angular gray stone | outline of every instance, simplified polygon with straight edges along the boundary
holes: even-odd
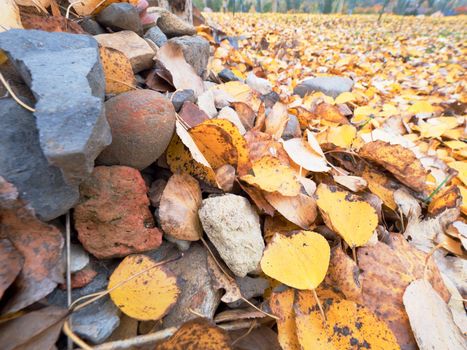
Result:
[[[104,9],[96,16],[96,20],[103,26],[109,28],[114,31],[129,30],[141,35],[143,30],[138,11],[134,6],[128,3],[113,3]]]
[[[264,244],[259,221],[259,216],[246,198],[231,194],[204,199],[199,210],[199,216],[204,230],[226,264],[236,276],[243,277],[248,273],[255,271],[258,267],[264,248]]]
[[[235,81],[240,81],[241,79],[236,76],[232,71],[226,68],[224,69],[218,73],[219,78],[224,82]]]
[[[167,37],[171,38],[172,37],[187,35],[192,35],[196,34],[196,29],[191,25],[180,18],[176,15],[163,8],[159,7],[152,7],[148,13],[154,14],[158,17],[157,21],[157,25]]]
[[[35,119],[32,113],[20,106],[11,98],[0,99],[0,175],[16,186],[22,199],[26,200],[35,211],[39,218],[46,221],[51,220],[65,213],[76,204],[79,198],[78,186],[71,186],[66,183],[59,168],[49,164],[41,149],[39,141],[39,134],[35,124]]]
[[[40,144],[45,156],[50,164],[60,168],[67,182],[74,185],[79,183],[92,172],[94,160],[104,147],[110,144],[111,140],[110,128],[104,114],[105,80],[97,43],[91,36],[56,32],[51,33],[37,30],[22,30],[14,29],[0,33],[0,47],[7,55],[32,91],[37,101],[34,114],[39,135]]]
[[[354,83],[352,79],[346,77],[334,76],[327,77],[319,77],[307,79],[298,84],[294,89],[294,94],[297,94],[303,97],[307,94],[317,91],[323,92],[325,94],[334,98],[335,98],[340,94],[344,92],[348,92],[352,90]]]
[[[168,39],[166,35],[162,32],[160,28],[156,26],[154,26],[147,30],[144,36],[145,39],[149,39],[159,47],[160,47],[166,43]]]
[[[199,36],[180,36],[168,40],[181,46],[185,59],[195,70],[195,71],[200,77],[205,78],[207,71],[207,66],[210,54],[210,46],[209,42],[205,39]]]
[[[176,91],[169,97],[177,113],[178,112],[179,112],[185,102],[190,101],[188,102],[196,103],[197,98],[196,97],[193,90],[191,89],[186,89],[184,90],[178,90]]]
[[[106,33],[105,31],[98,22],[91,18],[86,18],[78,24],[88,33],[92,35],[97,35]]]

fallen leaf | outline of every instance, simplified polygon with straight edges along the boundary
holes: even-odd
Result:
[[[195,127],[197,125],[209,119],[209,116],[199,107],[191,101],[185,101],[179,113],[179,117],[183,120],[184,124],[189,128]],[[175,90],[173,97],[177,93]]]
[[[253,174],[248,174],[241,177],[241,180],[268,192],[278,192],[285,196],[295,196],[299,194],[300,188],[301,186],[294,171],[291,168],[281,164],[279,160],[270,156],[266,156],[256,161],[253,161],[252,170]]]
[[[264,252],[260,263],[262,269],[265,274],[289,286],[299,289],[315,289],[323,280],[326,274],[328,268],[330,256],[330,248],[328,243],[324,237],[317,233],[312,231],[300,231],[287,235],[275,234],[267,246]],[[287,261],[286,265],[283,261]]]
[[[115,49],[107,47],[100,47],[99,49],[101,62],[104,70],[105,80],[106,94],[117,94],[136,89],[136,82],[130,61],[123,53]]]
[[[162,194],[158,213],[160,218],[161,226],[165,233],[177,239],[191,241],[195,241],[200,239],[202,235],[202,229],[198,214],[198,210],[201,204],[202,198],[199,182],[187,174],[175,174],[170,177]]]
[[[365,168],[362,174],[363,179],[367,181],[369,190],[374,194],[380,198],[387,207],[393,209],[391,210],[396,210],[397,206],[394,199],[394,193],[400,186],[400,185],[383,174],[370,167],[365,167]]]
[[[327,128],[326,130],[322,132],[317,134],[317,139],[320,144],[329,143],[342,148],[349,149],[354,141],[357,135],[357,131],[355,127],[351,125],[342,125],[340,126]]]
[[[333,178],[335,182],[341,185],[354,192],[359,192],[365,190],[368,185],[368,184],[364,178],[356,176],[350,176],[334,175]]]
[[[329,186],[322,183],[318,187],[316,194],[317,198],[317,204],[327,226],[337,233],[352,247],[358,247],[364,245],[371,237],[378,224],[378,217],[374,208],[368,203],[359,197],[349,192],[338,189],[336,186]]]
[[[226,332],[207,319],[199,318],[185,323],[168,339],[156,345],[155,350],[225,350],[231,349],[230,338]]]
[[[411,282],[404,292],[403,301],[417,344],[421,350],[443,349],[450,350],[456,350],[465,348],[466,342],[464,337],[454,322],[450,311],[445,301],[441,298],[428,281],[420,279]]]
[[[285,196],[275,192],[272,193],[268,192],[264,192],[264,196],[271,206],[286,218],[286,219],[304,229],[309,229],[314,222],[317,216],[317,211],[316,202],[314,198],[300,192],[297,196]]]
[[[303,168],[310,171],[317,172],[326,172],[330,169],[327,165],[326,160],[324,156],[316,153],[309,144],[300,138],[294,138],[283,142],[284,149],[292,160],[298,165]]]
[[[19,9],[15,1],[16,0],[5,0],[0,3],[0,33],[7,30],[16,28],[21,29],[23,28],[21,21]]]
[[[281,138],[286,126],[289,119],[287,111],[287,106],[280,102],[276,102],[270,112],[267,116],[265,122],[265,133],[269,134],[275,139]]]
[[[313,113],[319,117],[329,122],[335,123],[338,124],[348,124],[349,122],[336,106],[326,103],[321,103],[314,109]]]
[[[253,127],[255,123],[256,115],[253,109],[247,104],[243,102],[231,102],[232,103],[230,105],[234,108],[238,115],[243,125],[247,131],[253,128]]]
[[[363,306],[351,301],[337,298],[326,298],[324,302],[324,312],[327,320],[323,322],[319,309],[313,294],[309,291],[299,291],[294,306],[296,321],[297,333],[301,348],[305,350],[350,349],[360,349],[364,348],[385,350],[392,349],[396,350],[400,348],[394,335],[385,323],[377,318],[372,312]]]
[[[417,114],[424,113],[422,114],[428,113],[426,114],[435,112],[435,110],[431,104],[429,102],[425,101],[416,101],[408,110],[408,112],[412,114]]]
[[[209,271],[212,275],[213,284],[214,288],[223,289],[226,293],[222,296],[221,300],[226,303],[231,303],[242,299],[241,291],[235,279],[225,274],[218,265],[212,256],[208,255],[207,260],[207,266]],[[228,268],[223,265],[223,269],[225,272]]]
[[[38,15],[27,13],[21,13],[21,21],[24,28],[30,30],[34,29],[37,30],[41,30],[49,32],[66,32],[76,34],[87,34],[77,23],[66,18],[62,16],[54,16],[46,17]],[[33,0],[37,5],[38,1]]]
[[[127,1],[123,0],[82,0],[78,2],[72,2],[72,7],[78,15],[83,16],[88,16],[92,14],[96,14],[100,12],[100,11],[108,6],[113,3],[124,2],[128,2],[134,5],[137,5],[138,0],[131,0]]]
[[[273,291],[269,300],[269,304],[271,309],[274,314],[280,318],[277,320],[278,336],[278,340],[283,350],[300,350],[300,344],[297,335],[297,331],[295,321],[295,312],[293,306],[296,292],[293,288],[288,288],[281,291]]]
[[[107,289],[110,291],[110,297],[115,304],[122,312],[131,317],[140,320],[157,320],[163,317],[173,306],[176,302],[180,292],[176,278],[168,269],[163,266],[158,266],[157,263],[145,255],[136,254],[127,256],[114,271],[110,277]]]
[[[452,162],[448,164],[449,167],[458,171],[457,177],[463,182],[463,184],[467,186],[467,162],[463,161],[455,161],[457,162]]]
[[[365,144],[359,151],[359,155],[378,164],[393,174],[400,182],[417,191],[422,192],[427,189],[427,173],[422,164],[412,151],[400,145],[394,145],[381,141],[374,141]]]

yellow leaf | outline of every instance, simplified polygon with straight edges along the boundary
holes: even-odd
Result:
[[[326,143],[330,143],[336,146],[344,148],[349,149],[356,137],[357,132],[355,127],[351,125],[344,125],[340,126],[334,127],[329,128],[325,131],[318,134],[317,138],[320,144]]]
[[[296,196],[300,191],[301,186],[294,171],[289,167],[281,164],[280,160],[271,156],[266,156],[256,161],[253,162],[252,169],[253,174],[248,174],[241,177],[241,180],[268,192],[278,192],[285,196]]]
[[[435,112],[435,110],[431,104],[429,102],[425,101],[416,101],[408,110],[408,112],[412,114],[427,113],[431,113]]]
[[[283,350],[299,350],[300,346],[298,338],[297,339],[295,320],[295,313],[293,307],[294,302],[295,290],[288,287],[285,291],[274,291],[271,295],[269,304],[273,313],[280,318],[277,320],[278,336],[278,340],[280,345]]]
[[[327,226],[337,233],[352,247],[356,247],[361,246],[368,242],[378,224],[378,217],[374,208],[359,197],[349,192],[338,189],[336,186],[329,186],[323,183],[319,185],[316,193],[317,197],[317,204]]]
[[[100,47],[99,49],[101,61],[103,66],[106,84],[106,94],[117,94],[136,89],[136,83],[130,61],[123,53],[115,49],[106,47]]]
[[[261,268],[265,274],[287,285],[297,289],[315,289],[323,280],[325,276],[329,265],[330,255],[330,248],[328,243],[324,237],[317,233],[312,231],[301,231],[288,235],[276,234],[267,246],[263,254],[261,261]]]
[[[448,164],[449,167],[458,171],[458,175],[456,176],[465,184],[463,185],[467,185],[467,162],[465,161],[456,161]]]
[[[313,295],[310,291],[299,291],[294,305],[297,333],[302,350],[338,350],[342,349],[351,350],[367,349],[378,350],[398,350],[400,348],[394,335],[385,323],[381,321],[367,308],[352,301],[341,299],[337,297],[327,297],[324,306],[324,310],[326,317],[326,322],[323,322],[320,312]]]
[[[297,164],[307,170],[315,172],[325,172],[329,171],[329,167],[327,165],[325,157],[321,155],[316,153],[310,146],[310,145],[300,138],[294,138],[283,142],[283,146],[289,157]]]
[[[109,279],[108,288],[112,300],[119,308],[122,312],[131,317],[140,320],[158,320],[164,316],[176,302],[180,291],[177,285],[177,279],[170,271],[163,266],[158,266],[156,262],[144,255],[130,255],[125,258],[114,271]]]
[[[357,98],[357,96],[351,92],[343,92],[335,99],[335,103],[337,104],[341,104],[355,101]]]
[[[173,174],[170,178],[162,194],[159,209],[159,215],[161,226],[165,233],[177,239],[191,241],[195,241],[200,239],[202,235],[202,230],[198,215],[198,210],[202,201],[202,197],[199,182],[187,174]]]
[[[370,106],[363,106],[361,107],[357,107],[354,111],[354,115],[350,121],[354,124],[359,124],[367,122],[370,117],[374,117],[378,112],[377,110]]]
[[[373,170],[367,167],[362,174],[362,177],[367,181],[369,190],[381,199],[386,206],[396,211],[397,207],[394,198],[394,194],[395,188],[397,184],[391,183],[389,179],[382,173]]]
[[[461,211],[464,215],[467,215],[467,188],[461,185],[459,185],[458,188],[460,189],[462,200],[462,204],[460,205]]]
[[[417,126],[419,131],[420,131],[421,137],[430,138],[435,138],[439,137],[449,130],[453,129],[458,126],[457,118],[453,117],[442,117],[438,118],[434,118],[430,119],[425,123]]]

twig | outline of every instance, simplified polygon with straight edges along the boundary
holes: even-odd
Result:
[[[30,111],[31,112],[35,112],[35,109],[29,106],[20,100],[13,91],[10,86],[8,82],[6,81],[1,72],[0,73],[0,80],[5,87],[8,92],[17,103],[24,108]]]

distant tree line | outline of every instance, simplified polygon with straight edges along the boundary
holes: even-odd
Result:
[[[423,14],[430,15],[437,12],[447,15],[462,14],[467,13],[467,0],[193,0],[193,2],[199,9],[209,8],[216,12],[276,12],[291,13],[295,12],[332,14],[333,13],[342,13],[346,14],[359,13],[393,13],[401,15],[416,15]]]

